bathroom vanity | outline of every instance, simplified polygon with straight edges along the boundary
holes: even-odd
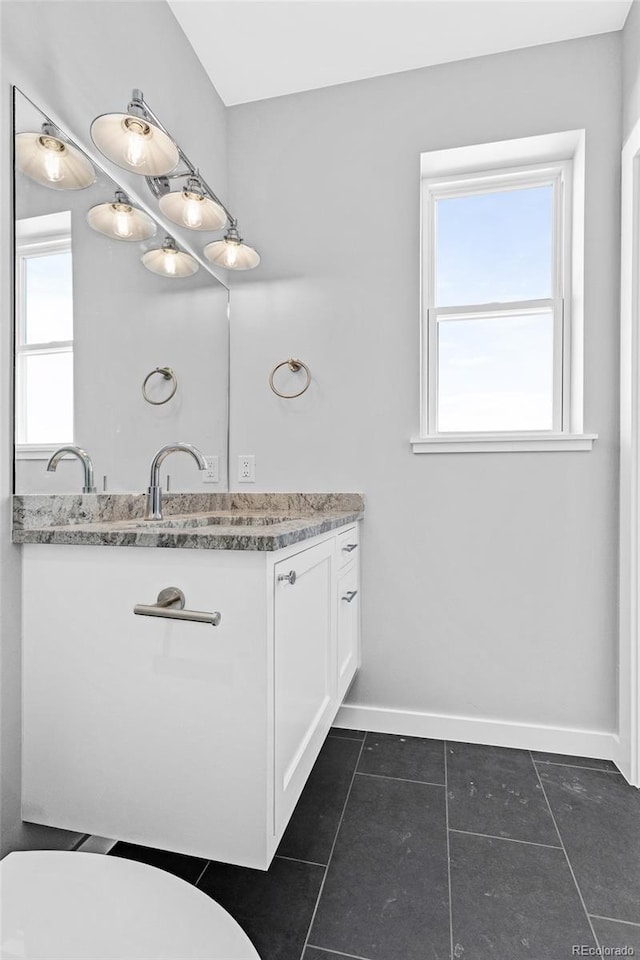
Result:
[[[23,816],[24,820],[263,869],[269,865],[327,732],[359,664],[359,527],[364,501],[357,494],[203,494],[203,482],[220,492],[229,487],[229,292],[214,266],[178,222],[170,235],[198,271],[189,275],[143,269],[167,232],[166,215],[154,212],[161,193],[145,179],[127,175],[123,183],[80,143],[17,88],[14,93],[16,143],[38,144],[41,130],[53,146],[77,150],[90,174],[83,190],[70,190],[18,161],[14,173],[16,253],[15,318],[15,495],[13,540],[23,545]],[[144,212],[150,232],[139,238],[101,227],[97,219],[117,207],[120,215]],[[139,489],[151,463],[149,498],[118,492]],[[278,403],[266,375],[275,358],[264,356],[266,402]],[[160,470],[168,452],[189,451],[203,475],[182,455]],[[52,328],[51,297],[60,305]],[[194,442],[166,444],[173,436]],[[81,488],[78,457],[85,471]]]
[[[23,675],[24,679],[23,818],[28,821],[105,836],[255,868],[267,869],[331,724],[358,667],[360,658],[359,601],[359,530],[363,498],[354,495],[256,495],[208,497],[167,497],[165,521],[145,524],[137,497],[16,497],[15,541],[23,543]],[[184,610],[220,614],[219,625],[170,617],[133,614],[137,605],[154,608],[161,589],[177,586],[184,595]],[[190,500],[199,510],[184,511]]]

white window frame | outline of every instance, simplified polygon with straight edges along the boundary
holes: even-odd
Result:
[[[574,159],[583,174],[584,131],[448,150],[423,155],[421,186],[421,377],[420,436],[411,440],[414,453],[591,449],[595,435],[582,433],[582,302],[581,293],[583,236],[581,184],[576,187]],[[438,318],[466,320],[516,312],[531,312],[551,309],[554,327],[553,419],[548,431],[440,432],[437,421],[438,381]],[[435,207],[439,199],[539,186],[552,185],[554,191],[553,224],[553,274],[551,296],[547,299],[440,307],[435,304]]]
[[[28,356],[66,353],[73,355],[74,343],[73,339],[61,341],[38,342],[31,344],[26,342],[26,261],[38,257],[64,252],[72,252],[71,235],[41,235],[37,239],[33,238],[22,240],[18,239],[16,243],[15,328],[15,450],[17,459],[49,459],[50,455],[59,447],[73,443],[73,436],[69,438],[62,438],[43,444],[34,444],[21,442],[20,438],[26,436],[26,378],[24,374],[25,361]]]

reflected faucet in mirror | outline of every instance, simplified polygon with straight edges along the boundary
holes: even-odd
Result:
[[[82,493],[96,493],[96,488],[94,484],[94,470],[92,460],[86,450],[77,446],[69,445],[58,448],[51,457],[46,468],[48,472],[55,472],[59,462],[66,454],[70,454],[76,457],[82,462],[84,473],[84,485],[82,489]]]
[[[160,467],[165,458],[170,454],[176,452],[185,452],[194,458],[200,470],[204,471],[208,466],[204,456],[200,450],[192,444],[184,442],[176,442],[167,444],[160,448],[154,456],[151,464],[150,485],[148,489],[145,515],[144,520],[162,520],[162,490],[160,484]]]

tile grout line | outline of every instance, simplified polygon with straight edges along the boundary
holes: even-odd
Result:
[[[574,881],[575,887],[582,905],[597,948],[601,951],[601,946],[593,925],[574,871],[571,863],[555,817],[552,809],[543,783],[531,752],[529,751],[530,758],[538,780],[551,817],[559,839],[568,866]]]
[[[208,867],[212,861],[207,861],[203,869],[194,884],[195,887],[197,887],[205,872]]]
[[[335,734],[328,734],[326,739],[344,739],[349,740],[355,742],[364,742],[364,738],[341,736]]]
[[[296,862],[305,864],[310,865],[322,867],[324,869],[326,869],[326,865],[315,861],[309,861],[277,854],[274,857],[274,859],[282,859],[291,862]]]
[[[449,908],[450,960],[454,960],[453,931],[453,918],[452,913],[453,909],[452,898],[451,874],[450,836],[448,802],[448,776],[447,753],[447,740],[443,741],[444,757],[445,800],[445,820],[446,836],[447,858],[448,890]]]
[[[417,780],[398,777],[393,777],[386,775],[375,774],[356,771],[356,775],[382,779],[395,780],[402,782],[414,783],[439,787],[444,788],[445,784],[436,783],[434,782]]]
[[[631,921],[627,921],[619,919],[607,917],[599,916],[600,915],[589,914],[590,918],[596,919],[603,920],[615,923],[619,923],[628,925],[636,927],[640,927],[640,923]]]
[[[369,958],[366,958],[359,955],[347,954],[338,952],[331,949],[320,947],[316,945],[311,944],[307,944],[307,947],[327,953],[329,953],[337,957],[341,957],[348,958],[348,960],[369,960]]]
[[[489,839],[495,839],[508,842],[514,842],[529,845],[534,845],[545,848],[562,850],[563,848],[559,845],[544,844],[539,842],[522,840],[518,838],[507,837],[503,837],[495,835],[489,835],[481,833],[453,828],[449,828],[449,831],[460,834],[481,837]]]
[[[354,767],[353,773],[345,799],[343,807],[329,855],[316,901],[300,956],[300,960],[303,960],[304,954],[308,944],[310,935],[317,912],[331,862],[334,851],[345,814],[347,806],[354,782],[366,739],[366,734],[361,743],[360,749]]]
[[[619,770],[616,769],[612,770],[607,768],[584,766],[585,765],[563,763],[556,761],[545,761],[532,758],[535,765],[541,764],[545,765],[562,766],[579,769],[592,770],[597,772],[608,773],[622,776]]]

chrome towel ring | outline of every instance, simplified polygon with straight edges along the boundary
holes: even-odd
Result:
[[[169,367],[157,367],[146,376],[142,386],[142,393],[145,400],[152,405],[161,405],[166,403],[173,398],[177,390],[178,384],[177,378],[173,370]],[[167,397],[161,400],[154,400],[149,397],[147,393],[147,385],[150,379],[157,374],[161,375],[164,380],[168,380],[173,382],[173,387]]]
[[[271,389],[277,396],[287,399],[292,399],[301,396],[308,388],[311,382],[311,374],[309,368],[301,359],[289,358],[274,366],[269,375],[269,385]],[[302,369],[306,374],[306,382],[302,389],[295,393],[286,394],[279,391],[274,384],[274,376],[277,371],[285,365],[293,372],[297,372]]]

